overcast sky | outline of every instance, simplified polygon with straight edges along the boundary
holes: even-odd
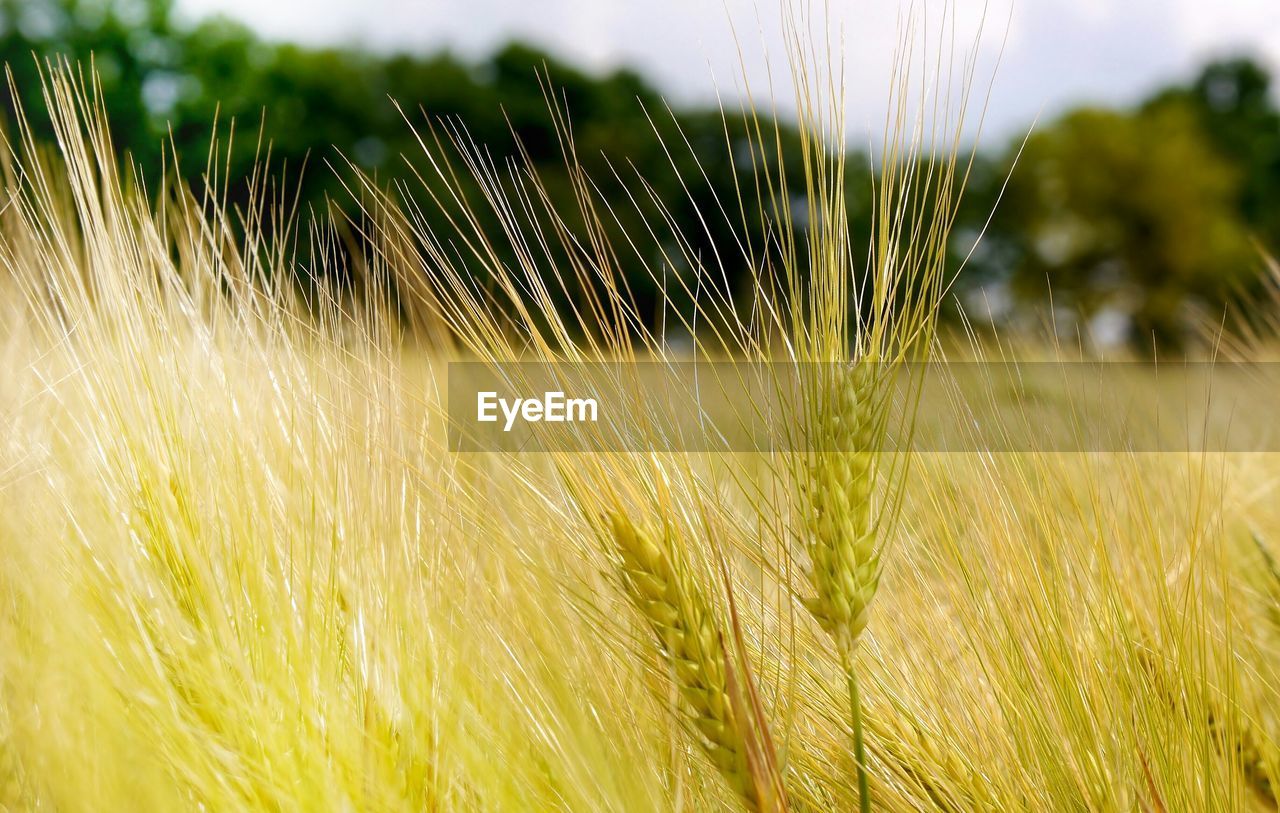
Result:
[[[780,62],[783,52],[773,0],[179,0],[179,6],[189,18],[221,12],[247,23],[269,37],[313,43],[353,43],[386,50],[426,51],[448,46],[461,53],[478,56],[513,37],[532,41],[584,67],[599,70],[626,64],[651,77],[673,101],[713,101],[717,87],[730,96],[740,87],[737,49],[728,21],[732,19],[754,69],[748,76],[754,87],[764,82],[763,52]],[[1245,51],[1262,58],[1274,69],[1280,69],[1280,0],[990,0],[979,55],[986,76],[1003,44],[1005,48],[987,117],[989,132],[1002,139],[1026,128],[1037,115],[1050,116],[1075,102],[1129,102],[1162,82],[1186,77],[1208,56]],[[849,107],[853,134],[873,130],[883,108],[889,66],[897,36],[900,3],[893,0],[832,0],[844,38],[849,78]],[[961,41],[970,41],[982,16],[985,0],[956,0]],[[926,0],[930,27],[937,29],[943,2]]]

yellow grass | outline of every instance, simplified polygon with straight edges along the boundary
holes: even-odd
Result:
[[[658,336],[640,332],[608,249],[546,218],[499,234],[478,231],[464,214],[521,194],[493,185],[485,201],[419,198],[453,213],[472,250],[463,260],[400,199],[371,192],[369,251],[355,270],[362,286],[293,288],[287,273],[322,261],[292,252],[292,234],[264,229],[273,212],[230,213],[171,184],[157,203],[120,175],[92,83],[56,70],[47,84],[60,142],[52,149],[31,143],[20,126],[4,152],[0,264],[0,810],[564,810],[568,811],[851,810],[865,799],[881,810],[1275,810],[1280,654],[1280,479],[1271,456],[1092,454],[952,454],[876,457],[874,487],[856,484],[882,570],[861,634],[841,648],[809,612],[811,543],[791,455],[454,454],[445,436],[444,364],[451,358],[597,360],[672,357]],[[861,290],[849,280],[863,263],[837,219],[812,216],[795,246],[755,237],[758,300],[718,343],[749,359],[899,362],[937,352],[933,319],[947,278],[943,249],[964,163],[946,118],[922,138],[911,122],[913,77],[905,67],[878,196],[877,235],[864,260],[877,282]],[[797,91],[807,132],[807,211],[839,215],[842,155],[831,148],[821,63],[797,47]],[[680,575],[661,597],[699,617],[697,648],[634,581],[638,571],[609,530],[620,515],[678,548]],[[456,173],[491,171],[459,131],[423,134],[425,191]],[[592,315],[556,315],[542,294],[555,275],[599,283]],[[549,270],[532,250],[509,268],[488,250],[515,234],[561,242],[568,265]],[[733,723],[733,761],[727,770],[705,729],[710,709]],[[860,792],[851,726],[862,721],[870,794]],[[583,223],[604,222],[608,211],[581,177]],[[392,314],[392,290],[418,308],[412,336]],[[504,307],[466,287],[464,272],[488,280]],[[298,243],[323,249],[333,233],[316,224]],[[863,713],[849,707],[847,672],[862,686]],[[852,320],[850,304],[863,295],[874,300]],[[524,202],[541,205],[532,176]],[[756,149],[773,144],[761,123]]]

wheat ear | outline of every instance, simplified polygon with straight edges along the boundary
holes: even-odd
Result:
[[[878,587],[881,569],[871,505],[876,448],[875,437],[876,421],[875,374],[872,365],[864,364],[841,376],[824,367],[820,377],[813,423],[815,451],[811,457],[806,485],[806,522],[809,533],[810,577],[815,592],[806,604],[822,628],[834,638],[842,657],[849,657],[867,624],[868,607]]]
[[[711,609],[692,572],[676,547],[636,527],[626,516],[615,512],[610,518],[613,539],[620,560],[625,590],[656,636],[664,658],[669,665],[691,726],[697,733],[703,749],[751,811],[759,808],[758,797],[748,764],[747,745],[730,696],[723,637]]]
[[[991,809],[995,802],[983,798],[973,789],[982,787],[981,783],[976,781],[973,773],[949,743],[942,742],[903,711],[888,717],[868,720],[868,727],[875,730],[886,761],[895,771],[927,796],[929,804],[941,813],[957,813],[978,809]]]
[[[809,539],[810,577],[815,593],[805,603],[821,627],[834,638],[844,669],[849,693],[861,811],[870,811],[870,796],[863,739],[862,706],[853,656],[856,645],[867,624],[868,609],[880,581],[881,563],[871,505],[880,411],[875,364],[863,363],[848,371],[832,365],[820,365],[810,423],[814,446],[804,484],[805,516]]]

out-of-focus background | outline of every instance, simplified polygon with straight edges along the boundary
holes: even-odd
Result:
[[[766,96],[765,53],[778,68],[783,52],[766,0],[659,0],[644,4],[613,0],[363,0],[0,0],[0,51],[38,134],[53,137],[40,113],[39,59],[61,55],[95,65],[118,147],[154,178],[170,142],[187,177],[200,184],[217,118],[225,151],[228,121],[237,131],[222,159],[229,178],[245,178],[261,155],[260,128],[275,172],[298,186],[303,207],[317,210],[350,202],[348,160],[374,173],[381,183],[411,182],[422,153],[412,129],[390,100],[400,101],[415,124],[430,116],[457,116],[495,156],[513,154],[516,132],[555,196],[570,194],[538,73],[544,69],[571,112],[579,155],[607,189],[618,162],[632,162],[676,220],[688,223],[698,250],[732,237],[725,226],[702,233],[698,212],[715,206],[715,195],[732,196],[736,179],[716,101],[735,111],[745,83]],[[1280,66],[1280,5],[1271,0],[1020,0],[1012,10],[998,0],[959,0],[956,21],[964,43],[984,20],[986,35],[977,51],[979,102],[1000,56],[984,127],[965,130],[981,151],[952,247],[958,262],[988,228],[953,290],[973,320],[1009,329],[1042,322],[1101,346],[1130,343],[1142,349],[1189,346],[1205,325],[1232,318],[1265,293],[1264,252],[1280,252],[1280,99],[1272,76]],[[893,3],[844,3],[835,25],[850,57],[848,143],[858,153],[849,184],[854,222],[865,225],[870,211],[870,180],[900,14]],[[667,155],[658,137],[689,141],[694,150]],[[656,305],[658,294],[637,274],[637,297]],[[734,31],[753,68],[742,76]],[[243,183],[228,190],[233,202],[249,193]],[[678,177],[702,178],[691,195]],[[624,215],[618,229],[644,228]]]

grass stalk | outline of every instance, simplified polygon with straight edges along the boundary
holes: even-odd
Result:
[[[844,666],[848,689],[853,737],[854,757],[856,765],[859,806],[860,813],[871,813],[871,798],[866,761],[864,738],[863,711],[856,669],[853,667],[852,658],[847,658]]]

